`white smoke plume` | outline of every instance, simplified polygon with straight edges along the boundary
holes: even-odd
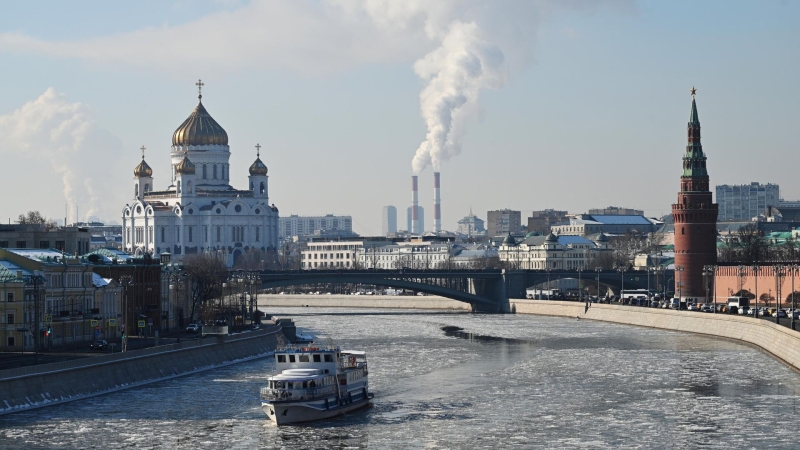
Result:
[[[421,112],[428,129],[426,138],[418,148],[412,162],[413,171],[416,175],[429,165],[433,165],[434,170],[439,170],[441,162],[460,153],[462,138],[466,130],[466,122],[475,114],[481,89],[500,89],[506,82],[505,56],[497,46],[487,41],[476,23],[455,21],[450,26],[449,30],[440,47],[434,50],[415,63],[414,70],[426,84],[420,95]]]
[[[48,177],[56,173],[63,185],[63,195],[72,219],[85,220],[75,216],[76,208],[82,218],[94,216],[116,217],[116,208],[104,211],[103,204],[108,204],[109,184],[113,186],[115,177],[104,177],[108,152],[120,148],[118,140],[96,126],[91,109],[84,104],[69,102],[64,94],[59,94],[52,86],[36,99],[5,115],[0,115],[0,154],[22,154],[40,163],[35,172],[35,177]],[[37,202],[52,202],[52,197],[43,192],[34,192],[35,196],[27,199],[26,211],[20,209],[19,213],[42,208]],[[104,195],[102,205],[100,193]]]

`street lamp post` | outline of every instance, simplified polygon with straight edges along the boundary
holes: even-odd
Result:
[[[755,305],[754,318],[758,318],[759,313],[758,308],[758,283],[759,267],[756,263],[752,267],[752,268],[754,272],[755,288],[754,287],[755,293],[754,291],[755,299]]]
[[[796,329],[795,323],[796,307],[795,293],[794,282],[795,275],[798,269],[798,264],[791,264],[790,267],[792,279],[792,294],[791,292],[792,300],[792,308],[791,327],[792,331]]]
[[[621,280],[620,297],[619,301],[624,304],[624,272],[625,270],[623,266],[622,266],[617,269],[621,274]]]
[[[703,273],[705,285],[706,296],[705,301],[705,306],[710,304],[709,294],[710,288],[711,277],[713,273],[713,267],[715,266],[709,265],[704,265],[703,269]]]
[[[651,268],[648,264],[647,269],[647,294],[648,308],[650,305],[651,298],[650,283],[650,276]]]
[[[550,270],[549,265],[546,269],[547,277],[547,284],[548,294],[547,299],[550,300],[551,300],[550,291],[551,293],[550,286]]]
[[[785,276],[785,269],[783,265],[779,265],[775,267],[776,285],[776,303],[775,320],[776,324],[779,324],[779,315],[778,311],[780,307],[782,282],[781,277]]]
[[[716,266],[712,266],[713,270],[713,294],[714,302],[713,300],[714,306],[714,311],[713,311],[716,315],[717,311],[717,292],[716,287],[717,289],[716,278]]]
[[[578,292],[579,296],[578,300],[579,302],[582,301],[582,297],[581,284],[582,280],[581,279],[581,275],[582,267],[580,266],[579,265],[577,269],[579,277],[578,282]]]
[[[597,299],[599,303],[600,301],[600,274],[602,270],[602,268],[598,267],[596,268],[597,276]]]
[[[676,266],[674,270],[678,272],[678,299],[679,301],[678,306],[676,309],[680,310],[680,305],[682,298],[682,271],[684,270],[684,266]]]
[[[127,339],[126,330],[130,333],[130,329],[126,326],[128,325],[127,316],[128,308],[127,304],[128,298],[128,287],[131,283],[133,277],[126,275],[119,278],[123,286],[123,301],[124,299],[123,315],[122,336],[121,351],[125,352],[127,348]]]

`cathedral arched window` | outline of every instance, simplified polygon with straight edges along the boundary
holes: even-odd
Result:
[[[207,168],[206,164],[203,164],[202,169],[202,177],[203,179],[207,179]]]
[[[135,197],[138,197],[139,195],[139,187],[138,183],[135,187]]]
[[[217,179],[217,166],[215,163],[213,166],[213,179]]]
[[[146,183],[144,186],[144,193],[150,192],[150,187],[149,183]]]
[[[177,181],[177,193],[180,194],[181,192],[181,181],[179,181],[181,180]]]
[[[191,181],[187,181],[186,189],[186,193],[191,194],[192,192],[192,183]]]
[[[225,177],[225,165],[222,165],[221,168],[221,177],[224,181]]]
[[[264,182],[261,182],[260,184],[260,188],[259,193],[261,194],[265,194],[266,187]]]

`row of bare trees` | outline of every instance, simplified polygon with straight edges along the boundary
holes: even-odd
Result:
[[[800,254],[797,240],[790,237],[780,244],[769,242],[754,223],[739,229],[729,238],[718,254],[718,261],[723,262],[749,264],[768,262],[797,261]]]

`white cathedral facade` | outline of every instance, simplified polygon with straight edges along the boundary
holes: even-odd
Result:
[[[186,255],[209,253],[222,258],[229,267],[242,255],[251,250],[266,251],[276,249],[278,244],[278,208],[269,204],[268,169],[260,159],[260,145],[255,162],[249,167],[249,189],[237,190],[230,186],[230,150],[227,133],[207,112],[201,100],[189,117],[177,128],[172,137],[170,183],[164,190],[154,190],[153,171],[144,159],[134,170],[133,201],[122,210],[123,236],[123,249],[137,255],[148,253],[157,259],[161,253],[170,252],[172,262],[181,262]]]

